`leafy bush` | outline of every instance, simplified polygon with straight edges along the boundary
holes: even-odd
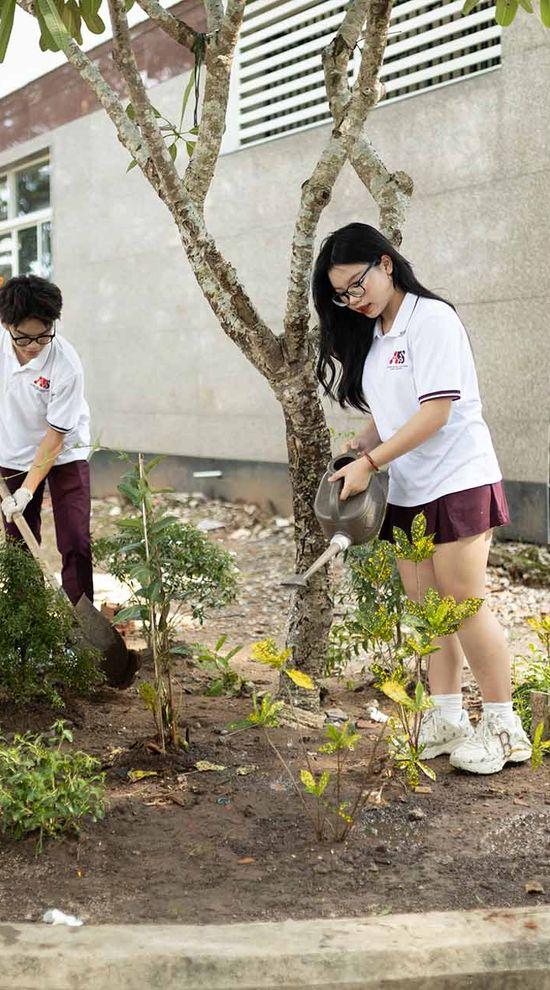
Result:
[[[81,751],[65,752],[61,748],[65,741],[72,742],[72,735],[61,720],[52,725],[52,739],[48,740],[42,735],[16,735],[11,745],[0,736],[0,823],[3,832],[17,839],[38,830],[37,852],[41,851],[44,837],[79,831],[79,822],[89,814],[94,821],[103,817],[105,809],[105,793],[104,774],[98,772],[99,761]]]
[[[61,687],[84,694],[89,693],[104,681],[104,677],[98,666],[98,654],[92,649],[79,643],[76,637],[72,610],[66,601],[45,583],[37,563],[17,542],[7,540],[0,544],[0,695],[21,704],[35,698],[43,698],[60,708],[64,704],[59,691]]]

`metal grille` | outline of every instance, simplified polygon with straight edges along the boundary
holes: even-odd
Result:
[[[345,0],[252,0],[247,4],[242,31],[236,55],[236,81],[235,94],[237,125],[233,132],[232,145],[239,147],[271,139],[290,132],[330,121],[320,55],[341,23],[347,5]],[[392,13],[390,33],[381,74],[387,94],[382,104],[493,69],[500,64],[501,29],[494,21],[494,4],[489,0],[467,17],[460,16],[464,0],[396,0]],[[352,81],[358,68],[360,53],[359,48],[350,62],[349,73]]]

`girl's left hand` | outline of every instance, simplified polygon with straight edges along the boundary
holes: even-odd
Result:
[[[349,497],[357,494],[366,490],[373,472],[366,457],[360,457],[333,474],[329,479],[331,483],[343,479],[344,483],[342,490],[339,496],[340,500],[345,500]]]

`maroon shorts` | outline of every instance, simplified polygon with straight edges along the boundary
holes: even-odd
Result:
[[[460,538],[479,534],[495,527],[510,524],[510,517],[505,493],[502,482],[499,482],[448,494],[425,504],[412,507],[399,506],[388,503],[386,514],[378,538],[393,542],[393,526],[399,526],[410,539],[412,519],[421,511],[425,514],[427,522],[426,532],[435,536],[435,544],[454,542]]]

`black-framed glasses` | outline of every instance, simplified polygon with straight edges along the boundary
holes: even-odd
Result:
[[[358,299],[362,297],[364,290],[363,282],[371,268],[379,264],[379,259],[370,263],[358,279],[354,282],[343,292],[335,293],[332,298],[334,304],[341,307],[346,307],[352,298]]]
[[[38,335],[33,337],[26,335],[15,336],[9,331],[13,342],[18,345],[24,347],[35,342],[41,344],[46,344],[53,340],[56,334],[55,324],[51,332]]]

